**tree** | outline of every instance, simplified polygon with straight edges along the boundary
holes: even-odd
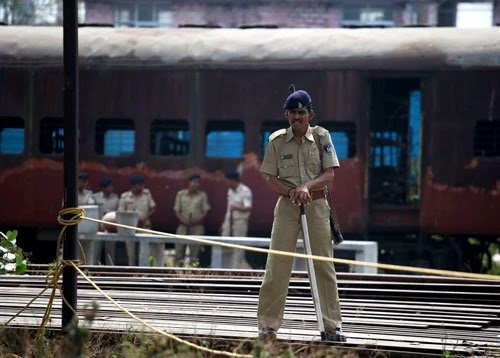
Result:
[[[9,25],[58,25],[62,24],[62,0],[0,0],[0,21]]]

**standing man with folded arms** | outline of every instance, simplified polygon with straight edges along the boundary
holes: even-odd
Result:
[[[179,221],[179,225],[176,231],[176,235],[204,235],[205,231],[203,222],[210,208],[207,195],[204,191],[200,189],[200,184],[201,176],[198,174],[193,174],[188,177],[188,183],[186,188],[179,191],[176,195],[174,206],[174,211]],[[186,243],[179,243],[175,244],[175,262],[176,266],[186,266],[186,264],[195,265],[199,264],[200,245],[190,241],[186,241]],[[186,255],[186,248],[189,248],[189,255]]]
[[[291,85],[293,93],[285,100],[284,111],[290,127],[274,132],[270,137],[268,146],[260,169],[267,183],[279,196],[275,207],[270,249],[295,253],[298,235],[301,229],[299,205],[304,205],[313,255],[328,257],[333,257],[330,223],[330,208],[326,199],[328,184],[334,179],[334,168],[339,167],[339,162],[329,132],[320,126],[311,127],[309,123],[314,117],[311,98],[306,91],[296,89]],[[258,317],[259,340],[274,340],[282,322],[293,261],[293,257],[269,254],[266,265],[266,269],[259,296]],[[342,323],[335,268],[332,262],[314,261],[314,267],[318,285],[319,297],[326,337],[330,341],[345,341],[346,337],[341,329]]]

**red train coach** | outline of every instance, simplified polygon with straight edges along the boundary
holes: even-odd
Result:
[[[199,172],[213,208],[206,221],[208,233],[217,234],[227,202],[223,171],[238,169],[244,182],[253,189],[254,197],[250,236],[269,236],[276,194],[266,187],[258,171],[269,133],[286,126],[282,106],[290,82],[310,92],[317,113],[315,122],[329,129],[341,160],[333,190],[340,221],[347,237],[380,241],[380,261],[441,267],[463,267],[471,241],[460,238],[477,237],[484,243],[497,241],[500,233],[500,29],[405,28],[393,29],[142,29],[80,28],[79,33],[79,168],[89,173],[90,189],[97,191],[100,178],[111,175],[117,192],[127,191],[129,174],[142,172],[158,206],[152,222],[155,229],[173,232],[177,224],[172,208],[176,191],[184,187],[188,174]],[[63,109],[62,28],[53,27],[0,27],[0,228],[22,228],[21,245],[33,253],[35,262],[53,259],[44,249],[55,238],[63,188]],[[457,252],[450,261],[450,251]]]

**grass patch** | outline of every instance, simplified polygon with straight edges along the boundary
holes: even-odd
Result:
[[[98,333],[74,326],[65,335],[60,331],[47,330],[41,334],[35,330],[4,327],[0,328],[0,357],[22,357],[26,358],[55,357],[107,357],[112,358],[161,357],[184,357],[188,358],[209,357],[223,357],[219,355],[202,352],[161,335],[138,333]],[[260,358],[280,357],[285,358],[305,357],[356,358],[369,355],[361,355],[352,350],[312,344],[282,342],[270,343],[265,344],[257,340],[238,341],[240,340],[206,339],[189,339],[190,342],[212,349]],[[378,357],[385,357],[385,355],[378,355]]]

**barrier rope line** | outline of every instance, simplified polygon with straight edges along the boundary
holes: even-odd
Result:
[[[77,265],[70,261],[68,264],[72,265],[84,279],[88,282],[102,295],[122,311],[131,317],[145,326],[158,333],[164,336],[174,340],[180,343],[204,352],[214,354],[223,355],[231,357],[252,357],[252,355],[246,355],[222,351],[209,349],[210,348],[203,347],[182,339],[174,335],[167,332],[161,330],[151,325],[142,319],[131,312],[126,308],[116,301],[102,290],[86,275],[81,270]]]
[[[58,222],[63,225],[57,240],[56,251],[56,264],[47,274],[46,280],[47,286],[40,291],[28,304],[8,320],[4,325],[6,326],[27,309],[40,297],[49,289],[52,288],[47,306],[40,325],[37,332],[36,339],[42,338],[45,328],[50,319],[50,315],[57,290],[59,290],[61,296],[64,301],[71,309],[77,320],[79,315],[71,306],[64,296],[61,288],[58,282],[63,270],[64,266],[71,266],[102,295],[122,311],[151,330],[184,345],[188,346],[197,350],[215,355],[242,358],[251,358],[253,355],[248,355],[216,350],[201,346],[182,339],[174,335],[161,330],[151,325],[125,308],[102,290],[78,267],[80,260],[62,260],[60,256],[62,242],[66,228],[71,225],[75,225],[85,218],[85,210],[82,208],[67,208],[60,211],[58,218]],[[69,218],[64,218],[69,215]]]
[[[56,292],[59,290],[61,296],[64,301],[71,309],[77,318],[77,313],[71,306],[64,296],[61,288],[59,284],[59,279],[63,271],[64,263],[61,259],[60,256],[62,242],[67,226],[77,224],[81,221],[85,214],[84,210],[80,208],[72,209],[70,208],[61,210],[57,219],[63,226],[57,238],[56,253],[56,261],[54,267],[50,268],[46,276],[46,287],[41,290],[28,304],[8,320],[4,325],[6,326],[27,309],[48,290],[51,289],[48,302],[41,322],[38,328],[36,338],[37,340],[43,336],[45,327],[50,320],[50,314],[52,310],[54,300],[56,296]],[[71,215],[68,219],[65,218],[66,215]],[[78,264],[78,260],[72,262]]]
[[[481,279],[494,280],[500,280],[500,275],[482,274],[445,270],[388,264],[352,260],[305,254],[275,250],[221,242],[201,238],[194,236],[187,236],[162,232],[154,230],[135,227],[117,223],[104,221],[97,219],[87,217],[82,215],[81,219],[129,229],[171,238],[176,238],[191,241],[202,244],[213,245],[244,250],[270,254],[274,254],[291,257],[307,259],[312,258],[313,260],[324,261],[343,264],[372,267],[389,270],[410,272],[424,274],[452,277]]]

